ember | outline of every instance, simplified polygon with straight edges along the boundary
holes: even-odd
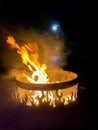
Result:
[[[23,62],[28,68],[28,71],[22,72],[23,73],[16,76],[17,90],[15,93],[15,98],[18,99],[19,99],[20,103],[24,103],[29,106],[33,106],[34,105],[38,106],[40,104],[47,104],[53,107],[55,107],[60,103],[65,105],[70,103],[71,102],[76,100],[77,98],[77,89],[78,85],[77,80],[78,75],[72,72],[60,70],[47,70],[47,66],[44,64],[41,65],[38,60],[39,57],[38,52],[39,51],[38,47],[36,43],[30,44],[32,43],[25,44],[21,46],[18,45],[16,41],[12,36],[8,36],[7,38],[7,42],[11,47],[12,48],[17,49],[17,53],[20,54]]]

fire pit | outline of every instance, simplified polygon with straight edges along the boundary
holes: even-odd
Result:
[[[76,100],[77,98],[77,92],[78,82],[78,78],[77,74],[74,73],[69,71],[57,70],[48,70],[47,73],[51,82],[47,84],[33,84],[28,82],[25,77],[21,74],[17,75],[16,78],[17,90],[16,98],[19,99],[20,102],[30,106],[34,105],[45,104],[49,104],[51,106],[56,107],[58,103],[59,104],[63,104],[65,105],[70,103]]]
[[[17,99],[22,103],[27,104],[25,105],[31,106],[35,105],[36,106],[44,104],[47,104],[51,106],[55,107],[59,104],[63,104],[65,105],[70,103],[71,102],[76,100],[77,98],[77,90],[78,84],[77,80],[78,76],[76,73],[68,71],[64,71],[60,69],[57,68],[57,69],[48,70],[46,64],[40,64],[38,58],[39,58],[38,49],[39,51],[37,44],[35,43],[30,43],[19,46],[19,45],[14,38],[15,37],[9,36],[8,35],[7,42],[9,45],[10,43],[11,48],[17,49],[17,53],[21,55],[22,61],[25,65],[27,68],[27,70],[16,76],[17,90],[15,93],[16,95],[16,99]]]

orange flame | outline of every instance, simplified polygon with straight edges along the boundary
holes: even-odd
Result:
[[[21,55],[22,61],[25,65],[27,65],[29,69],[32,73],[33,74],[29,77],[28,75],[24,74],[23,74],[28,80],[29,81],[32,83],[48,83],[49,81],[47,73],[45,72],[46,68],[47,68],[45,64],[42,64],[42,67],[38,61],[39,56],[38,53],[38,47],[36,43],[30,44],[32,43],[24,44],[23,46],[19,46],[16,42],[17,41],[13,38],[15,37],[9,36],[7,38],[7,42],[10,46],[12,48],[17,49],[17,53]]]

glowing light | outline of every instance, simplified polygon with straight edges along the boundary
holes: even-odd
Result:
[[[52,25],[52,30],[55,31],[53,32],[58,31],[59,27],[59,25],[60,24],[56,23]]]

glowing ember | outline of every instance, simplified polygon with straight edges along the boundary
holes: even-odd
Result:
[[[78,84],[77,83],[70,85],[69,84],[70,88],[68,87],[64,84],[65,80],[70,84],[70,80],[73,80],[77,78],[77,75],[73,73],[69,74],[69,72],[61,71],[60,73],[56,73],[54,70],[52,73],[49,74],[45,72],[47,68],[45,64],[40,65],[40,64],[38,61],[39,56],[38,53],[39,50],[37,45],[36,43],[30,44],[32,43],[25,44],[21,46],[20,46],[12,36],[8,36],[7,38],[7,42],[10,46],[12,48],[17,49],[17,53],[21,55],[22,61],[28,68],[29,69],[29,73],[24,73],[20,75],[17,76],[16,79],[18,83],[23,84],[23,86],[27,85],[25,89],[25,86],[24,88],[19,86],[17,87],[16,98],[22,103],[24,103],[29,106],[36,105],[38,106],[40,104],[47,103],[51,106],[56,107],[56,106],[58,103],[62,103],[65,105],[71,102],[76,100],[77,96],[77,88]],[[28,86],[30,85],[34,86],[30,88]],[[64,87],[58,87],[62,85]],[[37,84],[37,87],[33,87],[36,86]],[[50,87],[50,89],[47,88]],[[48,85],[50,86],[47,86]]]

